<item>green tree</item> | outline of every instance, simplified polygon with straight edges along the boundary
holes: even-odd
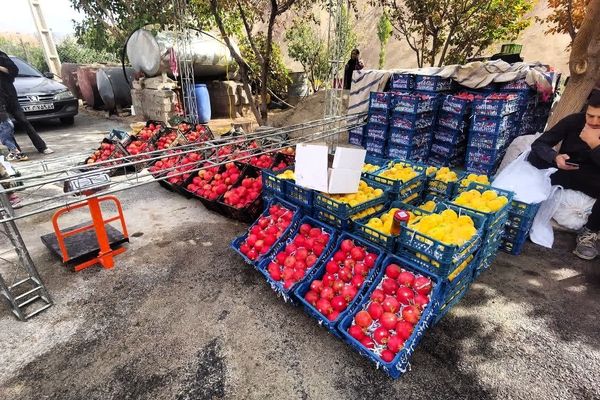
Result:
[[[289,71],[284,63],[280,48],[276,43],[272,43],[272,56],[269,75],[269,88],[276,96],[281,97],[287,92],[287,87],[291,82],[289,75]],[[252,87],[257,88],[256,92],[260,91],[261,82],[260,77],[261,65],[250,45],[247,39],[241,41],[240,48],[241,53],[250,68],[249,76]],[[266,46],[266,38],[264,34],[258,33],[254,39],[257,47],[263,52]]]
[[[548,127],[552,127],[563,118],[570,114],[579,112],[584,105],[589,95],[600,80],[600,23],[600,0],[590,0],[585,8],[581,21],[575,24],[576,33],[572,42],[569,62],[570,78],[561,97],[548,122]],[[571,17],[574,22],[579,17]]]
[[[74,38],[68,37],[57,45],[57,52],[62,63],[76,63],[80,64],[99,63],[116,63],[120,60],[114,54],[105,51],[101,51],[80,45]]]
[[[296,20],[286,32],[285,39],[288,45],[288,56],[301,64],[306,74],[313,91],[317,92],[327,80],[330,67],[328,52],[325,41],[321,35],[318,27],[306,20]]]
[[[372,4],[381,5],[389,16],[396,36],[406,41],[415,54],[418,66],[422,68],[425,64],[442,66],[446,63],[460,63],[473,56],[478,55],[489,46],[499,40],[512,40],[530,24],[526,15],[532,8],[532,2],[528,0],[447,0],[443,1],[433,0],[371,0]]]
[[[386,52],[386,46],[393,33],[393,28],[388,16],[384,13],[380,18],[378,23],[377,30],[378,38],[380,42],[380,46],[379,61],[378,66],[380,70],[384,68]]]
[[[24,60],[41,72],[48,72],[49,70],[44,57],[42,49],[39,45],[20,41],[17,42],[15,39],[9,39],[4,37],[0,37],[0,49],[9,54],[20,58]]]

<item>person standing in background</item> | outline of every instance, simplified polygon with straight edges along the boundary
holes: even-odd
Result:
[[[364,68],[364,63],[359,59],[360,53],[358,49],[354,49],[351,53],[351,58],[347,63],[345,67],[344,74],[344,79],[343,86],[345,90],[351,90],[352,78],[353,72],[356,70],[360,70]]]
[[[5,52],[0,51],[0,91],[6,98],[6,111],[20,124],[25,128],[27,134],[38,152],[45,154],[52,154],[54,151],[48,147],[44,141],[35,130],[31,124],[27,119],[19,102],[17,93],[13,83],[18,74],[18,68]]]

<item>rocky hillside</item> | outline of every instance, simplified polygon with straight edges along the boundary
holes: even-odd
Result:
[[[566,35],[554,35],[548,36],[544,34],[546,28],[533,20],[531,24],[515,42],[523,45],[522,57],[529,62],[538,61],[555,66],[564,75],[568,74],[568,60],[569,54],[566,49],[570,38]],[[377,68],[379,52],[379,45],[377,37],[377,23],[381,13],[379,9],[361,4],[360,17],[356,22],[355,30],[359,37],[359,48],[367,68]],[[385,68],[417,67],[414,54],[406,44],[393,37],[388,44]],[[538,0],[531,14],[532,17],[542,17],[548,14],[547,0]],[[283,29],[291,23],[291,17],[280,24],[279,40],[286,55],[285,44],[281,39]],[[487,50],[490,56],[499,51],[501,43]],[[323,13],[321,17],[321,25],[325,30],[327,26],[327,14]],[[300,71],[301,67],[290,60],[293,71]]]

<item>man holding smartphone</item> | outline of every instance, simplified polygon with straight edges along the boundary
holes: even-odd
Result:
[[[574,254],[585,260],[592,260],[597,257],[600,238],[600,185],[600,92],[594,91],[588,100],[588,105],[585,113],[578,113],[567,116],[546,132],[533,143],[531,152],[528,159],[531,164],[542,170],[553,166],[559,170],[551,176],[552,185],[559,185],[565,188],[580,191],[597,200],[586,225],[577,236],[577,244]],[[560,152],[555,151],[553,147],[562,142]]]

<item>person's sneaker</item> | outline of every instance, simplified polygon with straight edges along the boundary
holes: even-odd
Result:
[[[586,260],[591,260],[595,259],[598,255],[597,241],[599,237],[597,232],[594,232],[587,228],[583,228],[583,230],[578,234],[577,239],[577,244],[576,249],[572,252],[580,258]]]
[[[46,148],[42,153],[46,155],[53,154],[54,152],[55,151],[50,148]]]
[[[29,158],[25,155],[21,153],[15,153],[11,152],[7,157],[7,161],[27,161],[28,159]]]

